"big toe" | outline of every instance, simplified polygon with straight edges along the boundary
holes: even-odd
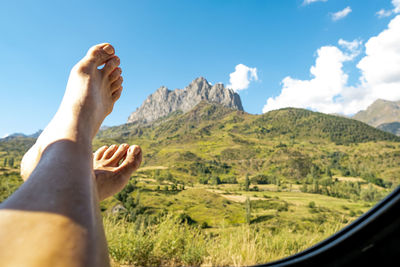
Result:
[[[103,64],[108,60],[114,56],[115,50],[112,45],[111,45],[107,43],[102,43],[104,44],[99,44],[94,46],[90,48],[85,58],[84,59],[87,63],[95,65],[97,67]]]
[[[126,154],[126,158],[125,159],[118,168],[118,170],[122,175],[131,177],[130,176],[131,174],[139,168],[142,161],[142,151],[140,147],[135,145],[129,148]]]

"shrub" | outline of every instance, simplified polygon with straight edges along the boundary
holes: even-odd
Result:
[[[199,182],[201,184],[208,184],[209,178],[207,177],[200,177]]]
[[[229,177],[222,178],[221,183],[226,184],[236,184],[238,183],[236,177],[234,176],[227,176]]]
[[[259,174],[251,178],[251,182],[254,184],[269,184],[274,183],[274,178],[263,174]]]
[[[221,181],[219,177],[217,176],[213,176],[212,178],[211,176],[210,183],[213,185],[217,185],[221,184]]]

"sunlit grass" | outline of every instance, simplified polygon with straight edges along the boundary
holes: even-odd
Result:
[[[210,231],[204,230],[181,223],[175,218],[171,216],[162,218],[160,223],[147,227],[133,223],[129,223],[122,220],[118,221],[111,216],[104,216],[104,224],[109,246],[110,255],[115,265],[122,264],[137,266],[152,266],[156,265],[173,266],[185,265],[190,266],[243,266],[260,263],[264,263],[291,255],[301,251],[315,244],[339,230],[344,225],[340,220],[320,225],[310,224],[301,228],[296,225],[289,225],[285,224],[275,227],[244,224],[238,227],[228,227]]]

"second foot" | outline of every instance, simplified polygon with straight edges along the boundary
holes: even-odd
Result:
[[[109,147],[105,146],[98,149],[94,154],[94,172],[98,191],[99,199],[102,200],[114,195],[122,190],[128,182],[132,173],[138,169],[142,160],[142,152],[140,147],[135,145],[133,147],[126,144],[120,145],[113,145]]]
[[[132,173],[138,169],[142,161],[142,152],[140,147],[135,145],[130,147],[127,143],[121,145],[103,146],[96,151],[93,156],[93,164],[96,183],[98,192],[99,200],[103,200],[121,191],[128,182]],[[37,164],[36,160],[29,163],[27,158],[33,157],[35,158],[39,156],[34,154],[38,154],[38,151],[35,152],[35,145],[27,152],[33,155],[25,155],[21,167],[21,176],[24,181],[26,181]]]

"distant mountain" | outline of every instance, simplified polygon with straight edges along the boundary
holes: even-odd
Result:
[[[185,113],[176,111],[149,124],[130,123],[101,130],[93,141],[93,149],[106,145],[124,143],[140,145],[145,153],[143,166],[164,166],[175,177],[183,181],[198,182],[201,177],[219,176],[222,180],[234,176],[240,180],[247,174],[254,176],[260,174],[295,181],[304,179],[315,169],[321,177],[328,167],[337,174],[358,177],[377,177],[398,184],[400,175],[400,168],[392,166],[400,166],[399,152],[400,146],[400,137],[384,132],[359,121],[302,109],[288,108],[273,111],[260,115],[254,115],[218,104],[202,101],[192,109]],[[15,158],[15,164],[19,163],[23,154],[35,142],[34,138],[17,137],[7,140],[0,140],[0,164],[7,158]]]
[[[139,144],[145,152],[144,166],[164,166],[176,177],[185,181],[197,182],[200,177],[216,175],[223,179],[229,176],[242,177],[246,175],[268,174],[272,177],[285,177],[291,180],[305,179],[312,169],[318,169],[321,173],[328,168],[335,169],[336,174],[369,177],[371,171],[380,178],[397,183],[400,176],[400,169],[388,166],[391,161],[396,162],[394,166],[399,166],[398,151],[400,137],[382,131],[356,120],[301,109],[289,108],[271,111],[261,115],[255,115],[203,101],[186,113],[175,112],[150,124],[126,124],[109,128],[99,132],[94,141],[94,148],[106,145],[122,143]]]
[[[311,111],[303,109],[287,108],[276,110],[260,115],[254,115],[241,111],[225,107],[219,104],[210,103],[202,101],[191,110],[185,113],[179,112],[171,113],[170,116],[159,120],[154,124],[145,126],[136,124],[128,124],[112,127],[99,132],[97,137],[118,140],[118,142],[124,142],[132,138],[147,136],[152,140],[156,140],[161,137],[168,138],[180,136],[182,144],[186,138],[194,138],[199,135],[199,128],[201,128],[200,135],[204,134],[209,135],[212,133],[211,129],[222,129],[217,131],[213,131],[213,134],[224,136],[223,132],[236,132],[252,138],[277,138],[288,139],[292,138],[306,140],[324,140],[340,144],[344,144],[359,143],[373,141],[392,141],[399,142],[400,138],[388,133],[383,132],[356,120]],[[234,126],[227,128],[227,123]]]
[[[204,77],[199,77],[191,82],[185,89],[176,89],[172,91],[162,85],[156,92],[150,95],[137,110],[130,115],[127,122],[130,123],[149,123],[178,111],[185,113],[191,110],[202,101],[219,104],[232,109],[243,110],[241,100],[239,95],[229,88],[225,88],[223,84],[217,83],[219,84],[211,85]]]
[[[400,122],[394,122],[390,123],[384,123],[378,126],[377,128],[382,130],[388,132],[392,133],[398,136],[400,136]]]
[[[379,125],[396,122],[400,122],[400,101],[391,101],[379,99],[373,103],[365,110],[359,112],[353,116],[353,120],[354,119],[361,121],[370,125],[374,127],[378,127]]]
[[[0,138],[0,140],[9,140],[17,138],[35,138],[39,137],[40,133],[41,135],[42,130],[38,130],[38,131],[32,134],[28,135],[27,135],[23,133],[14,133],[7,136],[3,138]]]

